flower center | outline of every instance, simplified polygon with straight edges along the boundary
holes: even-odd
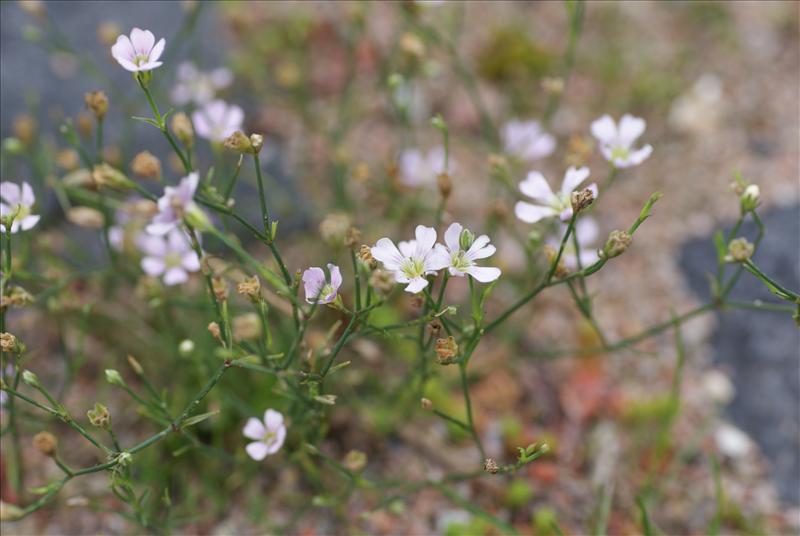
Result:
[[[22,204],[18,204],[13,206],[12,207],[11,215],[16,213],[15,220],[19,221],[23,219],[31,214],[31,209],[27,206]]]
[[[173,268],[180,267],[182,263],[181,255],[177,253],[172,252],[167,254],[164,258],[165,265],[169,268]]]
[[[321,289],[318,297],[321,298],[327,297],[329,295],[333,293],[333,288],[331,284],[325,284]]]
[[[620,145],[613,148],[611,154],[612,159],[619,160],[625,160],[629,157],[630,153],[629,149],[625,147]]]
[[[139,54],[134,57],[133,62],[135,65],[140,66],[145,63],[149,62],[149,55],[141,54]]]
[[[459,250],[451,255],[451,266],[457,270],[462,272],[464,271],[473,265],[472,261],[466,258],[466,254],[463,250]]]
[[[269,445],[275,441],[277,437],[277,432],[267,430],[264,434],[262,440],[262,442]]]
[[[424,265],[423,260],[415,257],[410,257],[405,260],[401,266],[401,271],[406,277],[410,279],[414,279],[418,277],[422,277],[424,274]]]

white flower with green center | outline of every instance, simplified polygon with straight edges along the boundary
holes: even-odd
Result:
[[[122,67],[131,72],[138,72],[149,71],[161,66],[162,62],[158,61],[165,48],[165,39],[161,39],[156,44],[154,34],[148,30],[142,30],[138,28],[133,28],[129,37],[125,35],[120,35],[115,43],[111,48],[112,55]]]
[[[330,303],[336,298],[338,290],[342,283],[342,277],[339,267],[329,263],[327,267],[330,274],[330,281],[326,280],[325,272],[319,267],[311,267],[304,271],[302,278],[304,285],[305,295],[307,303],[314,303],[325,304]]]
[[[637,149],[632,146],[644,132],[646,128],[646,120],[626,114],[620,120],[618,126],[610,115],[605,115],[595,121],[591,125],[592,134],[597,138],[603,156],[617,168],[626,168],[640,164],[649,157],[653,149],[649,144]]]
[[[445,262],[451,275],[461,277],[468,275],[480,282],[487,283],[496,280],[501,274],[501,270],[494,267],[485,267],[477,266],[475,261],[489,257],[495,253],[496,249],[490,242],[490,238],[486,235],[482,235],[476,238],[475,235],[458,223],[452,223],[444,233],[445,245],[437,244],[435,248],[436,253]]]
[[[156,236],[141,234],[135,242],[144,255],[141,261],[142,270],[148,275],[154,277],[162,277],[164,284],[169,286],[188,282],[188,273],[200,271],[200,262],[191,246],[190,239],[180,228],[173,228],[164,236]]]
[[[419,225],[415,229],[415,240],[399,242],[397,246],[389,238],[381,238],[371,250],[372,256],[383,264],[386,269],[392,273],[398,283],[407,284],[406,291],[412,293],[417,293],[423,290],[428,284],[427,276],[436,274],[440,270],[449,265],[449,260],[438,254],[434,248],[437,236],[435,229]]]
[[[575,168],[571,166],[565,173],[561,188],[558,192],[554,192],[543,175],[537,171],[533,171],[528,174],[525,180],[520,183],[519,187],[521,192],[534,200],[536,204],[520,201],[515,205],[515,212],[518,218],[528,223],[534,223],[544,218],[557,216],[563,221],[567,221],[572,217],[573,211],[571,200],[572,193],[589,177],[590,171],[588,167]],[[587,187],[593,192],[595,199],[598,194],[597,184],[593,183]]]
[[[25,182],[20,185],[3,180],[0,184],[0,218],[4,218],[13,216],[13,220],[10,227],[11,233],[17,233],[20,229],[24,231],[28,230],[35,226],[40,219],[40,216],[32,214],[32,207],[35,202],[35,197],[32,189],[29,183]],[[0,232],[6,233],[5,225],[0,224]]]
[[[273,454],[279,450],[284,442],[286,434],[286,428],[282,414],[272,409],[267,409],[264,416],[263,422],[256,418],[249,418],[243,430],[244,436],[255,441],[248,444],[245,450],[250,457],[257,461],[261,461],[267,456]]]

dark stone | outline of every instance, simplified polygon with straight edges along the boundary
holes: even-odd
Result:
[[[771,464],[772,474],[782,501],[793,504],[800,504],[800,330],[789,313],[736,309],[716,313],[719,323],[712,340],[715,349],[714,362],[727,366],[732,373],[737,395],[727,409],[730,419],[756,441]],[[791,290],[800,290],[800,206],[771,211],[762,216],[768,232],[753,260],[764,272]],[[704,300],[710,299],[708,274],[716,268],[716,257],[712,237],[690,241],[682,250],[681,265],[691,288]],[[757,299],[772,303],[779,302],[758,279],[744,272],[730,298],[737,301],[751,301]],[[755,225],[747,223],[739,234],[753,240],[756,233]],[[736,268],[729,264],[728,274]]]

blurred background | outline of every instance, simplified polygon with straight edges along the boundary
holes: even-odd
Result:
[[[49,184],[76,167],[57,128],[68,117],[79,123],[86,91],[105,90],[112,101],[107,124],[107,160],[124,169],[137,152],[147,149],[161,158],[171,183],[182,176],[159,132],[128,117],[148,113],[137,86],[109,55],[110,43],[136,25],[168,39],[163,67],[155,71],[154,90],[166,109],[178,62],[190,60],[203,70],[226,66],[235,78],[222,97],[245,108],[247,132],[263,132],[272,201],[290,271],[319,262],[319,224],[330,212],[348,213],[370,244],[382,236],[403,236],[430,215],[431,195],[396,187],[391,174],[398,152],[411,148],[427,150],[441,142],[429,119],[439,112],[450,127],[454,190],[448,209],[450,218],[480,227],[484,221],[507,222],[514,196],[490,183],[492,142],[499,125],[512,118],[539,119],[551,113],[547,81],[563,76],[569,37],[568,11],[561,2],[283,2],[84,2],[0,3],[0,125],[3,141],[2,178],[33,182],[44,218],[41,228],[47,241],[72,239],[85,246],[82,266],[105,262],[97,235],[66,222]],[[681,329],[687,350],[681,414],[671,429],[666,460],[656,457],[652,443],[665,416],[662,393],[668,393],[676,356],[670,333],[614,355],[548,357],[547,350],[595,344],[564,289],[553,289],[513,321],[514,328],[485,342],[472,379],[478,426],[497,456],[522,443],[548,439],[554,454],[501,483],[465,484],[457,490],[519,527],[545,535],[553,518],[570,533],[590,533],[607,497],[614,497],[605,519],[610,534],[638,531],[634,495],[657,480],[657,509],[650,514],[665,533],[704,533],[714,508],[713,477],[707,453],[718,452],[726,497],[723,524],[732,533],[796,533],[800,522],[800,334],[789,314],[725,310],[694,319]],[[736,172],[760,186],[767,237],[755,260],[792,290],[800,287],[800,3],[760,2],[587,2],[570,74],[546,127],[557,137],[559,150],[535,166],[557,182],[569,160],[585,152],[591,121],[603,114],[631,113],[648,120],[642,142],[655,147],[649,161],[625,173],[595,212],[602,234],[628,226],[652,191],[665,194],[628,253],[589,282],[601,328],[616,341],[709,299],[708,273],[715,269],[714,231],[729,228],[738,216],[738,200],[729,187]],[[214,504],[193,526],[197,532],[258,533],[258,498],[283,493],[269,508],[277,526],[309,534],[348,530],[381,533],[491,533],[477,516],[430,489],[377,510],[365,498],[296,518],[297,505],[308,492],[294,466],[228,478],[221,497],[184,496],[189,504]],[[336,456],[355,448],[367,452],[370,472],[412,476],[457,468],[460,451],[471,448],[453,430],[424,416],[403,423],[378,397],[381,381],[398,382],[375,341],[364,340],[347,351],[366,365],[341,381],[350,391],[333,410],[325,446]],[[71,483],[60,504],[10,531],[46,533],[127,530],[100,508],[66,516],[66,498],[101,491],[103,479]],[[87,389],[72,401],[83,405],[98,389],[91,375],[139,344],[114,335],[121,325],[109,321],[110,334],[88,338],[80,383]],[[513,221],[495,226],[499,263],[515,284],[497,290],[498,299],[511,302],[524,284],[525,253],[515,238],[530,229]],[[256,221],[255,181],[245,172],[238,188],[237,205]],[[446,373],[433,384],[435,402],[458,409],[458,393]],[[26,337],[39,359],[58,359],[52,334]],[[204,148],[197,154],[202,167],[232,168],[235,157]],[[743,279],[736,300],[771,298],[757,281]],[[586,159],[598,180],[607,173],[607,166],[596,154]],[[14,318],[24,333],[37,319]],[[5,142],[12,137],[23,142],[21,151]],[[170,369],[153,364],[167,382]]]

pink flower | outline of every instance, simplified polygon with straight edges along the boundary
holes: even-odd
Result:
[[[29,183],[23,182],[21,186],[4,180],[0,185],[0,217],[14,216],[11,226],[11,233],[15,233],[21,230],[25,231],[30,229],[36,225],[40,219],[39,215],[31,214],[33,204],[35,203],[35,195]],[[4,225],[0,223],[0,231],[5,233],[6,229]]]
[[[238,130],[242,129],[244,114],[243,109],[236,105],[229,104],[221,100],[217,99],[210,102],[205,105],[200,109],[193,112],[192,116],[192,120],[197,135],[214,142],[221,142]]]
[[[190,239],[185,232],[178,228],[173,228],[164,236],[155,236],[144,234],[138,235],[137,246],[144,255],[141,261],[141,267],[146,274],[153,277],[162,277],[164,283],[169,286],[188,282],[188,273],[200,271],[200,263],[191,245]]]
[[[246,451],[249,456],[257,461],[261,461],[267,456],[276,452],[280,449],[285,439],[286,431],[283,415],[272,409],[267,409],[264,416],[263,422],[256,418],[249,418],[243,430],[244,437],[255,440],[246,446]]]
[[[397,247],[389,238],[381,238],[371,250],[373,257],[382,263],[387,270],[392,271],[398,283],[408,284],[405,290],[411,293],[418,293],[428,285],[427,275],[431,275],[448,266],[450,262],[441,255],[437,254],[434,249],[437,236],[435,229],[419,225],[415,229],[415,240],[400,242]]]
[[[111,48],[112,55],[122,67],[131,72],[149,71],[163,65],[158,60],[163,52],[165,45],[164,37],[156,43],[153,33],[148,30],[142,30],[138,28],[133,28],[129,37],[125,35],[120,35],[115,43]]]
[[[486,235],[482,235],[476,238],[475,235],[458,223],[454,223],[449,226],[444,235],[446,245],[436,244],[435,249],[437,254],[446,264],[451,275],[461,277],[469,275],[479,282],[487,283],[496,280],[501,274],[501,270],[494,267],[478,267],[474,261],[492,256],[496,250],[494,246],[489,244],[490,238]]]
[[[312,267],[305,270],[302,276],[307,303],[314,303],[325,304],[330,303],[336,298],[338,290],[342,282],[342,278],[339,267],[329,263],[327,267],[330,274],[330,282],[327,281],[324,271],[318,267]]]
[[[571,203],[571,194],[588,178],[590,171],[588,167],[577,168],[571,167],[566,171],[560,192],[553,192],[544,176],[539,171],[532,171],[519,186],[521,192],[534,200],[536,204],[519,201],[515,206],[515,212],[518,218],[528,223],[534,223],[544,218],[558,216],[563,221],[567,221],[572,217],[573,211]],[[596,183],[592,183],[588,186],[597,198],[598,191]]]
[[[186,213],[190,211],[201,211],[193,199],[198,185],[199,177],[196,171],[181,179],[178,187],[165,187],[164,195],[157,201],[159,212],[153,218],[151,223],[146,227],[146,231],[151,234],[164,235],[178,225]]]
[[[527,161],[537,160],[552,154],[556,147],[556,140],[552,135],[544,131],[538,121],[523,121],[511,120],[503,126],[503,139],[505,151],[510,154]]]
[[[231,83],[233,78],[231,72],[225,68],[218,68],[209,72],[199,71],[192,62],[182,62],[177,69],[177,81],[171,93],[172,101],[178,105],[185,105],[191,102],[202,105],[212,100],[218,90],[228,87]]]
[[[626,168],[640,164],[649,157],[652,152],[652,146],[648,144],[638,149],[633,148],[634,143],[644,132],[646,128],[645,120],[625,113],[617,125],[609,115],[605,115],[595,121],[591,125],[592,134],[598,139],[603,156],[617,168]]]

